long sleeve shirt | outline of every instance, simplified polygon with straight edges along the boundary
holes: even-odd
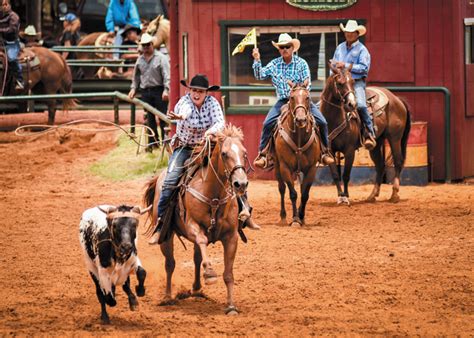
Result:
[[[160,52],[155,50],[153,55],[150,60],[146,60],[143,54],[139,56],[136,62],[132,79],[131,89],[145,89],[158,86],[164,86],[165,90],[169,92],[170,78],[170,67],[169,58]]]
[[[133,0],[125,0],[123,6],[119,0],[111,0],[107,11],[106,18],[106,30],[113,33],[115,26],[124,27],[127,23],[135,27],[140,27],[140,18],[137,7]]]
[[[206,131],[210,133],[215,133],[223,130],[225,125],[223,112],[217,99],[212,96],[206,96],[206,97],[200,109],[196,107],[191,98],[190,94],[185,94],[177,103],[174,110],[175,113],[184,117],[184,119],[177,121],[176,135],[182,144],[190,146],[194,146],[200,143],[203,139]]]
[[[18,38],[19,29],[20,25],[19,16],[15,12],[10,10],[10,11],[0,17],[0,37],[9,42],[16,41]]]
[[[359,79],[367,77],[370,67],[371,58],[367,48],[358,40],[352,44],[349,49],[346,42],[339,44],[335,52],[333,59],[336,61],[340,61],[345,62],[345,67],[348,68],[352,64],[351,74],[354,79]]]
[[[290,80],[296,84],[302,84],[307,78],[311,84],[309,67],[306,61],[297,55],[292,55],[292,61],[288,64],[286,64],[282,57],[277,58],[272,60],[263,68],[261,61],[254,61],[253,66],[254,75],[257,80],[263,80],[271,78],[273,85],[275,88],[278,99],[288,99],[290,95],[290,88],[287,81]]]

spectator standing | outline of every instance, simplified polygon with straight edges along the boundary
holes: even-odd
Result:
[[[140,42],[143,52],[138,58],[135,64],[132,80],[131,89],[129,93],[129,98],[134,98],[137,92],[141,92],[141,99],[160,111],[165,114],[167,111],[169,97],[170,69],[169,59],[160,52],[154,49],[152,42],[152,36],[147,33],[142,35]],[[151,128],[156,135],[158,134],[157,129],[157,125],[155,115],[150,112],[146,112],[146,125]],[[156,140],[150,135],[147,150],[151,152],[153,147],[156,146]],[[162,137],[164,137],[164,128],[167,124],[160,119],[160,128]]]

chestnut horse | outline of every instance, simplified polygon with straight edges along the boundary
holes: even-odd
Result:
[[[59,93],[67,94],[72,92],[72,78],[70,69],[62,57],[58,54],[43,47],[30,47],[23,50],[19,58],[28,57],[33,60],[35,54],[39,60],[39,67],[34,67],[28,72],[27,67],[24,63],[23,68],[25,83],[25,87],[30,88],[33,94],[55,94]],[[56,109],[56,99],[47,100],[48,112],[48,124],[54,124]],[[74,99],[63,99],[63,110],[69,110],[75,107],[76,103]],[[4,95],[27,94],[16,92],[12,89],[4,87]]]
[[[280,225],[286,224],[286,213],[284,201],[286,186],[288,187],[292,204],[293,214],[291,225],[304,225],[305,209],[309,196],[310,189],[314,180],[317,168],[316,166],[321,154],[320,140],[315,131],[315,122],[310,110],[310,94],[307,86],[309,81],[305,81],[301,86],[290,82],[291,89],[288,107],[288,111],[281,116],[278,121],[278,130],[274,136],[275,152],[275,171],[278,182],[279,191],[281,196]],[[294,172],[300,180],[301,201],[298,210],[296,206],[297,198],[297,194],[294,184]]]
[[[192,242],[194,246],[195,277],[191,293],[196,296],[201,294],[200,268],[203,262],[205,284],[211,284],[217,282],[217,275],[212,267],[207,251],[207,244],[222,241],[224,252],[224,272],[223,276],[227,291],[227,303],[226,314],[237,313],[233,298],[233,288],[234,284],[233,267],[238,241],[238,205],[237,198],[245,194],[248,183],[247,174],[244,166],[247,159],[246,150],[243,145],[243,133],[237,128],[229,124],[222,132],[217,135],[217,142],[213,150],[210,150],[210,142],[208,138],[202,151],[194,157],[190,162],[202,161],[201,168],[190,180],[181,186],[181,194],[182,198],[177,207],[175,216],[171,225],[171,234],[165,230],[164,225],[160,239],[164,236],[164,242],[160,244],[162,253],[165,257],[165,265],[167,276],[164,304],[172,303],[171,279],[175,266],[173,247],[174,232]],[[143,199],[145,204],[154,206],[149,212],[150,224],[148,230],[154,229],[157,219],[157,206],[166,171],[163,171],[159,177],[152,178],[147,184]]]
[[[350,204],[348,187],[356,150],[361,146],[361,122],[355,112],[356,104],[354,93],[354,81],[349,71],[331,67],[333,74],[327,79],[325,87],[321,95],[321,110],[328,123],[330,149],[334,152],[341,152],[344,156],[344,171],[343,176],[344,190],[341,189],[340,180],[340,168],[333,164],[329,166],[338,192],[338,204]],[[395,170],[395,175],[390,202],[399,202],[400,176],[406,156],[407,142],[411,124],[410,113],[405,102],[386,89],[378,87],[367,87],[368,94],[374,88],[387,96],[389,102],[381,111],[377,113],[374,122],[377,144],[375,148],[369,152],[376,168],[376,178],[374,188],[367,200],[374,203],[379,194],[385,171],[385,160],[383,152],[384,143],[387,139],[391,148]]]

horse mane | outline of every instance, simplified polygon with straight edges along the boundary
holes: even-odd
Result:
[[[227,124],[223,130],[218,133],[217,134],[217,135],[219,142],[223,142],[225,138],[230,137],[236,137],[242,142],[243,142],[244,136],[242,130],[238,127],[234,126],[234,125],[230,123],[228,124]]]

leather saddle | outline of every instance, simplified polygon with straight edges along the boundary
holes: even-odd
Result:
[[[109,33],[105,32],[101,34],[100,34],[95,41],[95,47],[98,48],[105,46],[113,45],[114,41],[114,37],[109,36]],[[97,57],[102,58],[108,58],[112,55],[110,53],[111,51],[109,50],[105,50],[103,51],[108,53],[96,53]]]
[[[389,101],[387,96],[381,89],[374,87],[366,87],[366,95],[367,105],[369,112],[373,119],[378,116],[382,114]]]
[[[30,49],[26,48],[25,48],[20,51],[20,53],[18,56],[18,60],[19,60],[22,66],[23,73],[26,73],[28,70],[28,66],[30,71],[35,70],[40,68],[40,61],[36,54]]]

